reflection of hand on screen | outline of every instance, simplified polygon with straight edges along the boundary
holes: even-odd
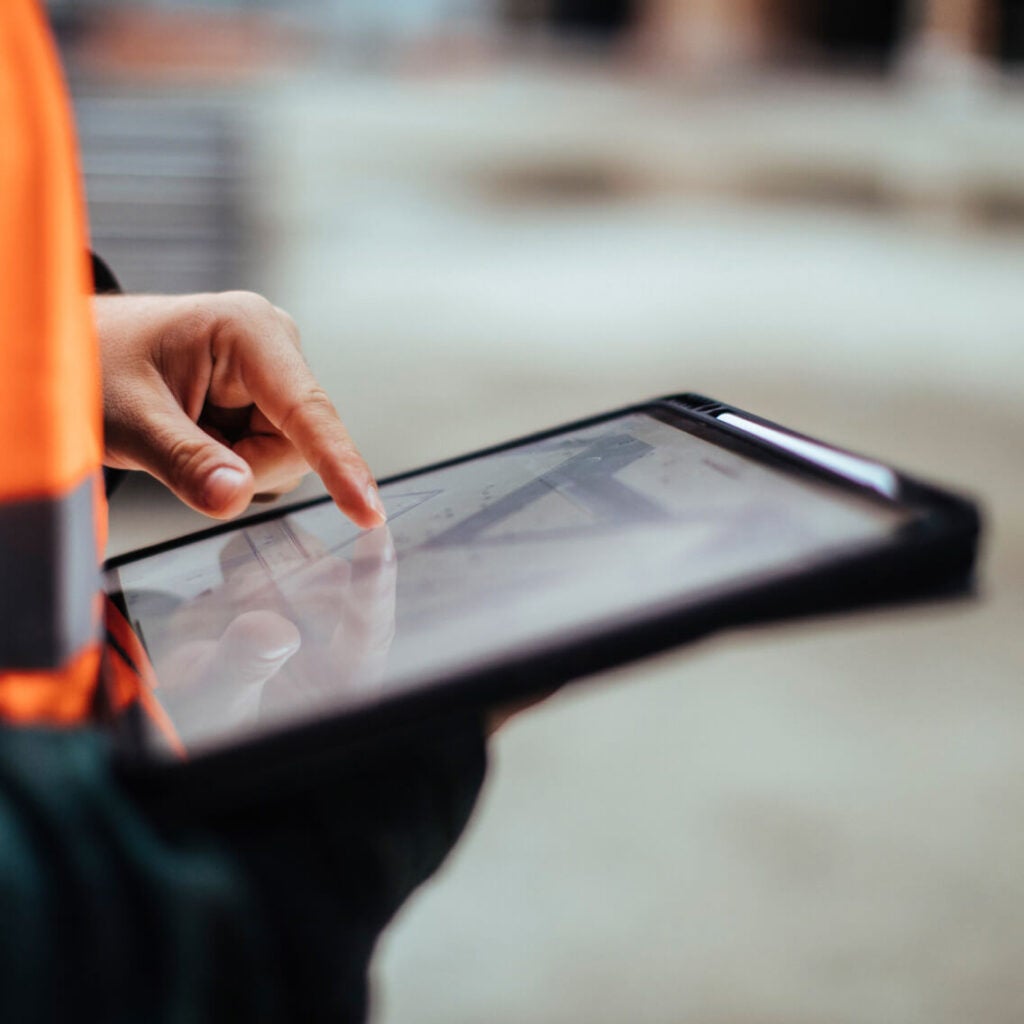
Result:
[[[165,705],[186,741],[212,730],[254,724],[262,717],[303,707],[331,707],[350,695],[374,686],[382,676],[394,633],[397,566],[392,538],[386,527],[362,534],[353,547],[351,560],[329,553],[316,538],[303,532],[297,539],[304,554],[302,563],[275,564],[275,552],[264,549],[266,560],[240,559],[234,547],[248,544],[244,533],[227,545],[222,556],[224,583],[182,603],[172,617],[154,663]]]
[[[294,665],[289,675],[298,676],[303,667],[302,678],[293,680],[316,700],[336,696],[340,690],[354,692],[369,689],[380,680],[395,633],[397,561],[390,531],[385,527],[362,534],[353,545],[351,561],[328,553],[319,554],[308,564],[278,581],[278,592],[301,626],[306,657],[304,666]],[[309,550],[318,542],[303,535],[303,545]]]
[[[263,685],[278,672],[299,648],[301,641],[299,631],[291,621],[269,610],[242,611],[229,623],[217,639],[184,639],[182,643],[167,650],[154,667],[163,693],[172,699],[185,697],[196,709],[197,716],[239,724],[255,721],[258,715]]]
[[[383,675],[395,632],[396,594],[398,565],[393,540],[387,527],[363,534],[355,544],[353,565],[356,578],[350,588],[343,592],[340,613],[330,641],[331,659],[339,664],[351,666],[351,682],[362,690],[376,685]]]

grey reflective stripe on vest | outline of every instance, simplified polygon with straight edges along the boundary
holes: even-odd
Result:
[[[57,668],[97,636],[96,595],[100,585],[95,532],[95,479],[91,478],[66,495],[53,500],[37,499],[0,503],[0,671]]]

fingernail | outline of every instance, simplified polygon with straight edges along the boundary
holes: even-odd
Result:
[[[284,660],[288,658],[298,650],[300,646],[300,640],[297,638],[262,650],[257,650],[254,652],[257,658],[266,663],[272,663]]]
[[[208,508],[220,510],[232,502],[245,482],[245,475],[239,470],[228,467],[220,467],[212,472],[207,478],[203,491],[203,501]]]
[[[372,482],[366,485],[364,492],[367,502],[373,510],[377,512],[380,517],[382,523],[386,521],[387,513],[379,492],[375,484]]]

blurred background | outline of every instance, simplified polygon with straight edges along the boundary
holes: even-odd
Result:
[[[670,391],[698,390],[978,495],[989,515],[977,600],[733,634],[568,691],[513,721],[494,739],[490,780],[467,835],[438,877],[412,900],[386,935],[374,964],[375,1022],[878,1022],[1019,1022],[1024,1016],[1018,964],[1024,951],[1024,395],[1024,3],[1019,0],[820,0],[315,0],[203,3],[70,0],[50,3],[76,105],[94,243],[131,291],[259,289],[297,318],[309,358],[381,476],[588,413]],[[111,554],[202,525],[151,482],[135,478],[114,500]]]

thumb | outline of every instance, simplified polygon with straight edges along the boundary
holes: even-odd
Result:
[[[245,688],[259,687],[279,671],[302,644],[298,628],[288,619],[268,610],[253,610],[241,614],[227,627],[217,644],[207,665],[205,674],[221,682],[229,680],[236,685]]]
[[[138,454],[142,468],[158,478],[184,502],[198,511],[215,518],[230,518],[243,512],[253,498],[254,480],[251,468],[240,456],[201,429],[177,405],[166,409],[157,417],[151,416],[148,443],[143,451]]]
[[[299,648],[301,642],[298,630],[294,624],[272,612],[259,610],[244,613],[229,625],[216,646],[206,669],[205,678],[214,681],[213,689],[221,688],[221,692],[229,701],[222,711],[229,721],[239,725],[255,722],[259,717],[264,684],[275,675]],[[220,714],[214,713],[212,721],[220,720]]]
[[[218,641],[202,640],[175,647],[156,667],[161,686],[169,693],[188,694],[188,700],[176,706],[175,716],[186,734],[197,728],[203,733],[228,725],[237,726],[254,722],[259,716],[264,684],[276,674],[300,647],[301,637],[295,624],[271,611],[255,610],[242,613],[228,625]]]

